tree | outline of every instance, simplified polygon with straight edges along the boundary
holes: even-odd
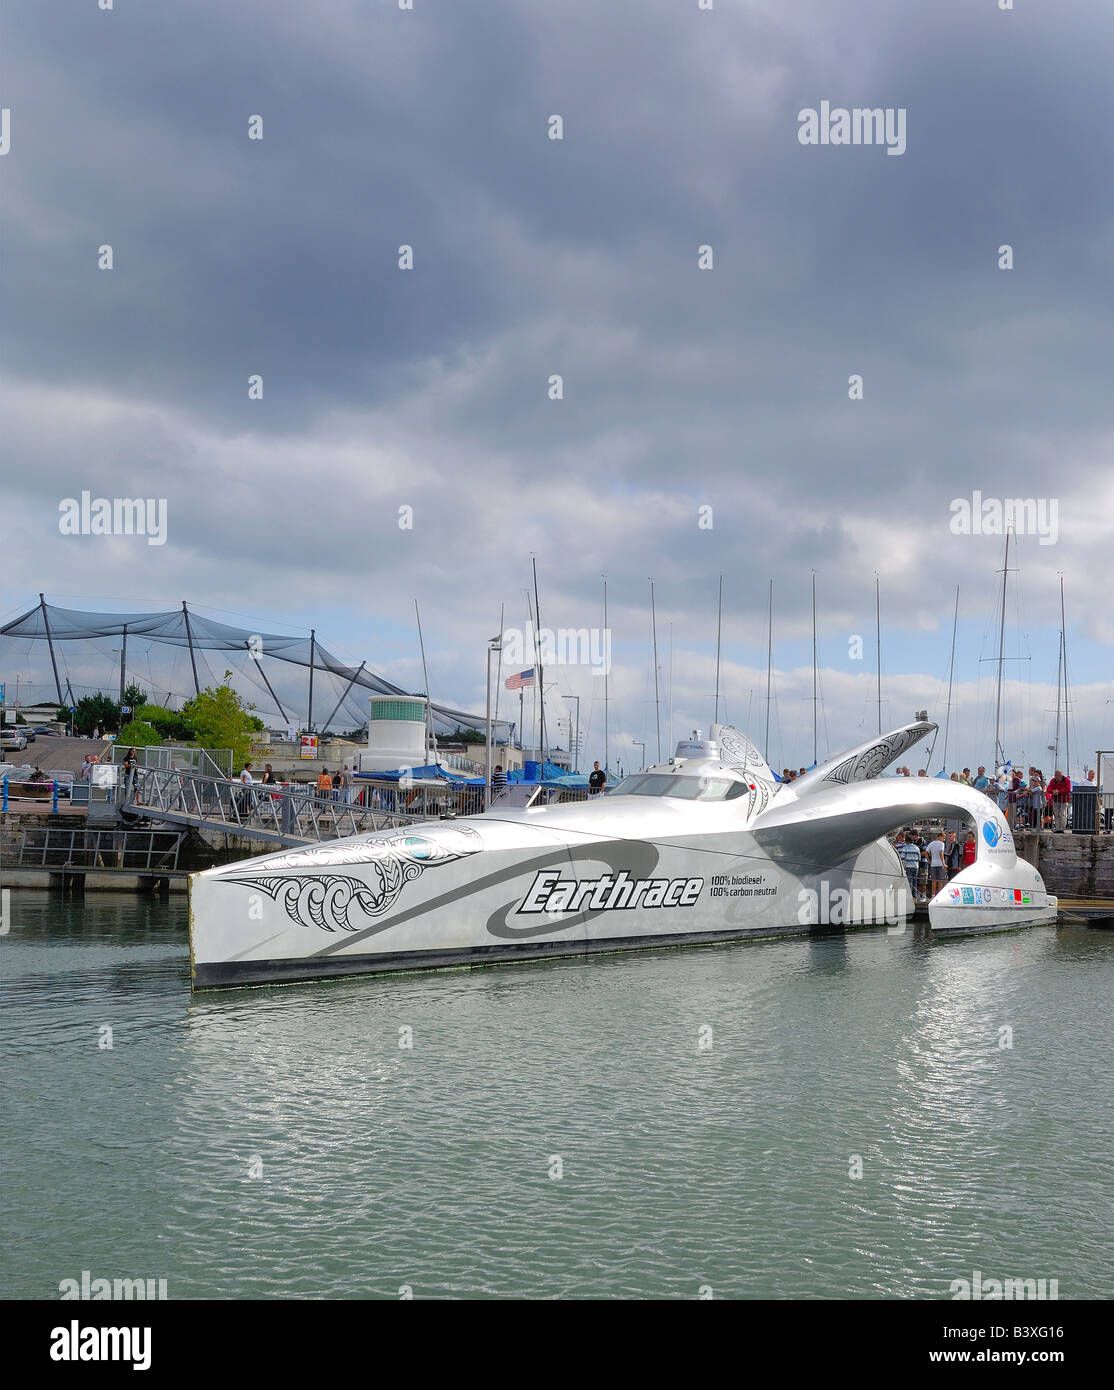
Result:
[[[136,682],[132,681],[126,687],[124,691],[123,704],[135,712],[146,700],[145,692]]]
[[[226,670],[223,684],[215,689],[208,687],[185,704],[181,714],[194,728],[197,742],[204,748],[230,748],[233,754],[234,771],[238,771],[247,759],[252,740],[252,727],[253,707],[245,704],[229,683],[233,672]]]
[[[159,733],[150,723],[141,720],[133,720],[123,727],[118,736],[117,742],[124,747],[131,747],[154,746],[163,742]]]
[[[197,736],[192,724],[179,713],[160,706],[144,704],[135,711],[134,718],[148,723],[154,727],[162,739],[179,743],[191,741]]]
[[[111,697],[100,691],[93,695],[86,695],[77,702],[73,721],[76,732],[84,736],[90,736],[98,725],[102,732],[118,729],[120,722],[120,707]]]

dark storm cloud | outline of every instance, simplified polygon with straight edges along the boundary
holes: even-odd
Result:
[[[173,530],[156,578],[186,592],[227,586],[262,610],[276,601],[367,622],[347,587],[374,586],[375,608],[394,617],[420,582],[436,598],[441,640],[465,656],[478,618],[525,586],[531,550],[541,553],[554,615],[595,612],[601,569],[612,575],[616,620],[642,628],[648,572],[656,574],[664,620],[703,635],[719,570],[730,575],[731,639],[761,650],[766,578],[774,577],[786,634],[806,633],[812,568],[831,631],[857,631],[870,612],[874,569],[911,640],[894,655],[919,661],[917,632],[942,628],[954,583],[990,605],[997,546],[948,532],[948,501],[971,493],[1060,496],[1064,515],[1060,546],[1028,549],[1035,621],[1054,621],[1057,569],[1068,570],[1080,621],[1095,639],[1109,629],[1108,606],[1089,583],[1104,536],[1095,511],[1109,504],[1110,176],[1111,31],[1098,4],[1004,12],[953,1],[915,8],[882,3],[692,4],[418,0],[413,14],[385,4],[158,3],[103,13],[83,3],[17,6],[7,20],[3,104],[13,108],[13,150],[2,161],[7,299],[0,329],[12,487],[41,538],[33,552],[63,573],[78,553],[50,539],[59,497],[94,489],[168,496]],[[797,111],[823,102],[908,109],[907,152],[800,146]],[[103,592],[122,593],[135,574],[124,561]],[[96,270],[96,247],[113,244],[116,270]],[[396,269],[402,242],[415,246],[415,271]],[[251,372],[265,376],[264,401],[246,399]],[[864,401],[847,400],[849,374],[864,375]],[[1014,246],[1016,270],[997,269],[999,244]],[[715,271],[697,270],[697,247],[714,247]],[[550,374],[565,377],[565,400],[547,399]],[[398,529],[401,504],[415,506],[415,532]],[[546,140],[546,120],[563,116],[565,140]],[[715,507],[715,530],[697,528],[698,506]],[[264,140],[248,141],[248,116],[263,115]]]

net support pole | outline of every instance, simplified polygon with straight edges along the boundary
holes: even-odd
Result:
[[[311,629],[310,661],[307,724],[307,731],[312,734],[313,728],[313,680],[315,660],[315,629]]]
[[[40,604],[47,641],[51,659],[56,688],[56,692],[59,706],[63,704],[63,699],[58,670],[49,623],[44,594],[40,592]]]
[[[280,702],[270,683],[262,666],[261,658],[253,657],[256,661],[260,676],[264,682],[282,717],[289,723],[289,717]],[[245,648],[251,653],[251,648],[250,641],[245,640]]]
[[[356,682],[366,666],[366,662],[362,662],[360,667],[349,681],[337,703],[323,727],[323,732],[328,730],[329,726],[336,715],[351,689]]]
[[[125,622],[122,629],[122,644],[120,654],[119,701],[122,710],[124,699],[126,679],[126,659],[128,626]],[[123,722],[123,715],[121,711],[121,719]]]
[[[182,608],[194,682],[196,695],[200,695],[200,690],[188,610],[186,601],[182,601]]]

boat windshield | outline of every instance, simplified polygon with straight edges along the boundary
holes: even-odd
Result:
[[[624,778],[608,795],[626,795],[666,797],[705,801],[714,801],[738,798],[747,791],[747,783],[726,778],[649,773],[642,773]]]

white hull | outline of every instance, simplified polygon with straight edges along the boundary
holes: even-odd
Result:
[[[881,834],[921,813],[968,814],[985,832],[978,859],[930,905],[932,930],[944,935],[1028,925],[1049,908],[1038,872],[1015,856],[1008,828],[987,797],[954,783],[871,781],[887,757],[896,757],[932,725],[902,729],[815,771],[796,785],[777,786],[755,751],[732,729],[717,730],[724,751],[651,768],[649,778],[673,789],[660,794],[632,792],[566,805],[438,821],[285,851],[207,871],[190,879],[191,956],[195,988],[305,980],[345,974],[432,968],[880,926],[899,928],[913,906],[899,861]],[[994,901],[966,904],[985,889]]]

